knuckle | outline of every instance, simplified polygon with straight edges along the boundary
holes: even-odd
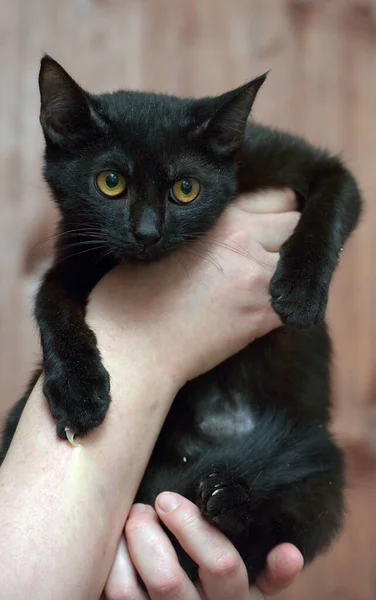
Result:
[[[240,557],[237,553],[231,552],[226,552],[218,558],[209,566],[209,570],[212,576],[220,578],[224,578],[234,577],[240,571],[241,565],[241,561]]]
[[[258,268],[254,269],[252,266],[247,272],[245,271],[238,272],[235,277],[232,278],[231,283],[234,293],[247,294],[253,293],[256,289],[259,291],[264,289],[266,282],[266,278],[264,274]],[[250,306],[248,297],[247,309]]]
[[[256,262],[252,265],[252,269],[249,271],[248,276],[249,288],[250,286],[251,290],[255,288],[260,289],[264,286],[267,280],[267,269],[261,263]]]
[[[125,533],[126,537],[131,536],[135,534],[139,531],[147,526],[151,523],[153,519],[153,515],[147,512],[148,513],[136,514],[130,517],[127,521],[125,525]]]
[[[165,599],[179,597],[183,590],[185,578],[182,571],[174,570],[167,572],[162,572],[155,576],[153,581],[149,582],[148,587],[149,592],[152,594],[158,595]]]
[[[258,263],[257,264],[256,266],[255,266],[253,278],[255,283],[261,284],[265,282],[266,278],[266,272],[265,268],[262,264]]]

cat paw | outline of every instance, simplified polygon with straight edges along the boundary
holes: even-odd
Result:
[[[270,290],[272,307],[285,325],[290,325],[299,328],[306,328],[322,322],[324,320],[328,299],[328,290],[329,286],[324,276],[318,277],[309,277],[308,270],[288,269],[281,260],[271,281]]]
[[[99,361],[95,361],[89,371],[85,369],[85,375],[75,373],[73,370],[59,368],[54,370],[46,369],[44,377],[43,391],[48,401],[51,413],[57,422],[57,433],[60,438],[67,439],[67,431],[78,436],[83,436],[102,423],[110,403],[110,383],[109,374]]]
[[[246,483],[234,476],[231,472],[225,471],[218,471],[210,474],[202,479],[198,485],[196,497],[196,502],[202,513],[209,521],[217,526],[225,533],[240,533],[246,528],[249,521],[250,511],[250,491]]]

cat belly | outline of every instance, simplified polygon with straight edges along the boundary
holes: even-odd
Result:
[[[227,411],[225,410],[219,411],[214,414],[208,414],[201,419],[197,424],[198,430],[209,437],[240,435],[247,434],[253,430],[255,426],[255,418],[251,410],[246,407],[236,407]]]
[[[194,420],[197,433],[202,434],[206,437],[220,439],[224,436],[242,435],[247,434],[255,428],[256,415],[251,407],[252,405],[247,394],[240,392],[239,388],[225,389],[220,385],[213,383],[205,389],[202,389],[201,400],[197,403]]]
[[[185,427],[180,429],[179,434],[176,425],[176,420],[168,418],[167,423],[165,442],[168,440],[169,451],[164,456],[170,461],[172,456],[176,456],[177,464],[194,462],[202,457],[211,448],[215,447],[222,441],[227,438],[239,439],[240,437],[249,435],[256,427],[259,416],[252,408],[252,404],[244,391],[224,389],[221,385],[212,382],[208,385],[202,386],[196,393],[194,408],[185,422]],[[173,408],[179,413],[179,403]],[[179,416],[180,422],[185,419],[180,412]]]

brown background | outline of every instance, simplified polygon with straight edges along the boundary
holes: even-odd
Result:
[[[38,122],[37,70],[42,50],[52,54],[90,91],[108,91],[122,86],[188,95],[220,93],[272,68],[271,73],[255,106],[257,119],[304,135],[311,140],[344,155],[359,181],[367,203],[361,226],[346,248],[332,290],[329,319],[336,350],[333,372],[335,403],[334,428],[347,451],[349,460],[349,512],[344,533],[331,551],[310,567],[284,598],[315,600],[370,600],[376,598],[376,472],[375,465],[376,433],[374,354],[376,327],[375,313],[376,207],[373,198],[376,188],[376,14],[373,0],[315,0],[309,1],[273,0],[0,0],[0,373],[0,418],[19,394],[38,355],[37,338],[29,311],[37,262],[50,251],[49,243],[39,244],[53,233],[54,213],[40,177],[42,138]]]

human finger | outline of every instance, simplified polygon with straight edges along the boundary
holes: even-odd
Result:
[[[129,554],[124,536],[122,534],[119,544],[115,560],[105,587],[105,596],[106,600],[147,600],[147,596],[138,583],[136,571],[134,567]]]
[[[275,213],[295,211],[298,207],[298,204],[295,192],[289,188],[278,188],[272,189],[262,190],[255,193],[243,195],[236,199],[235,203],[244,210],[253,213]]]
[[[157,497],[156,504],[156,510],[160,518],[177,539],[181,546],[199,567],[199,578],[207,600],[249,600],[249,587],[247,571],[241,557],[231,542],[216,528],[210,525],[202,516],[197,506],[185,498],[176,493],[164,492]]]
[[[290,237],[293,233],[299,221],[301,215],[296,211],[288,211],[290,212],[267,214],[262,214],[254,215],[252,226],[255,232],[255,236],[266,251],[273,252],[278,252],[280,248]]]
[[[280,213],[261,213],[257,214],[245,213],[237,210],[236,216],[232,215],[227,215],[227,219],[231,220],[231,226],[233,230],[237,224],[237,230],[226,237],[222,235],[221,231],[214,229],[206,238],[197,242],[198,247],[206,248],[208,243],[213,245],[216,249],[222,246],[246,256],[249,252],[250,248],[254,248],[255,243],[259,244],[263,249],[269,252],[278,252],[283,243],[292,235],[299,221],[301,214],[296,211],[292,211]]]
[[[155,512],[151,506],[135,504],[130,513],[125,528],[127,545],[131,559],[137,571],[141,577],[147,589],[151,600],[200,600],[200,596],[196,588],[180,565],[175,551],[167,535],[163,530]]]
[[[302,555],[296,547],[289,543],[285,543],[274,548],[268,555],[266,566],[263,572],[259,577],[257,581],[257,586],[264,595],[269,596],[276,594],[289,586],[296,577],[302,570],[304,562]]]

